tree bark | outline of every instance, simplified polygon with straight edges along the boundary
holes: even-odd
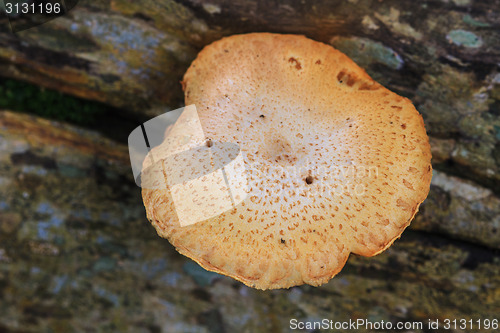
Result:
[[[290,319],[305,321],[314,318],[325,318],[338,322],[356,318],[379,322],[420,322],[427,326],[429,319],[473,319],[473,328],[464,331],[479,332],[477,320],[497,319],[500,303],[500,254],[488,247],[450,239],[470,233],[469,240],[476,241],[473,230],[464,229],[464,219],[456,223],[457,229],[451,233],[445,224],[456,221],[445,216],[463,216],[463,210],[475,209],[479,202],[489,200],[486,192],[460,180],[454,181],[452,187],[443,179],[433,185],[430,196],[431,205],[437,205],[445,194],[452,198],[440,217],[445,237],[421,231],[408,230],[386,252],[371,258],[351,256],[343,270],[328,283],[318,288],[307,286],[264,292],[249,288],[227,277],[205,271],[189,259],[178,254],[167,241],[159,237],[146,219],[139,189],[135,184],[130,169],[126,145],[113,142],[96,133],[30,116],[0,110],[0,172],[0,310],[0,332],[76,331],[81,332],[101,331],[168,332],[290,332]],[[498,248],[492,237],[481,239],[483,244]],[[430,332],[425,325],[411,332]]]
[[[494,319],[500,307],[500,99],[500,0],[403,0],[237,1],[165,0],[159,1],[83,0],[66,15],[22,32],[12,33],[6,17],[0,16],[0,75],[26,81],[88,99],[99,101],[143,117],[151,117],[183,105],[181,77],[202,46],[230,34],[261,31],[302,34],[342,50],[384,86],[411,99],[423,116],[431,142],[435,170],[430,194],[408,230],[389,250],[374,258],[351,257],[345,271],[321,289],[304,287],[264,294],[243,287],[233,288],[234,281],[193,268],[163,240],[152,234],[145,218],[139,190],[132,182],[126,146],[67,125],[1,111],[0,119],[0,308],[11,311],[0,319],[0,331],[37,331],[41,325],[49,330],[91,330],[97,307],[102,314],[95,321],[112,331],[122,326],[152,331],[175,327],[178,331],[262,331],[263,326],[277,332],[287,331],[290,318],[330,317],[333,308],[337,320],[349,320],[348,316],[425,321],[430,318]],[[270,319],[267,308],[283,311]],[[245,322],[240,319],[249,314],[259,320]],[[222,320],[224,326],[209,326]],[[238,302],[246,304],[244,309],[238,309]],[[132,314],[124,319],[123,310]]]
[[[497,66],[500,61],[500,0],[471,1],[467,0],[401,1],[392,0],[380,1],[364,0],[303,2],[294,0],[278,1],[234,1],[168,0],[160,1],[90,0],[81,2],[66,15],[34,28],[11,34],[5,16],[0,23],[0,74],[31,82],[78,96],[100,101],[114,106],[150,116],[182,106],[183,96],[179,80],[202,46],[227,35],[259,31],[301,34],[332,45],[349,55],[385,86],[411,99],[424,117],[428,131],[434,141],[435,167],[474,181],[500,194],[500,74]]]

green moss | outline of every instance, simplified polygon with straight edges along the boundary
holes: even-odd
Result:
[[[450,31],[447,37],[448,40],[456,45],[465,47],[470,48],[476,48],[480,47],[484,44],[479,36],[469,31],[467,31],[460,29]]]
[[[463,22],[475,27],[488,27],[492,26],[488,23],[485,23],[474,19],[468,14],[467,14],[463,16]]]
[[[348,38],[340,37],[332,40],[332,45],[336,48],[349,56],[359,65],[365,69],[374,63],[382,64],[394,70],[399,70],[404,64],[403,59],[394,51],[390,48],[378,42],[365,38],[352,37]]]
[[[184,263],[183,268],[184,272],[193,278],[194,281],[200,286],[205,287],[211,285],[215,279],[221,276],[216,273],[208,271],[203,268],[199,265],[192,261],[188,261]]]
[[[104,115],[109,108],[105,105],[65,95],[59,92],[39,87],[31,84],[10,79],[0,80],[0,108],[31,113],[50,119],[66,121],[81,125],[89,125],[94,123],[98,117]]]
[[[494,125],[494,127],[495,135],[496,139],[500,140],[500,126]]]

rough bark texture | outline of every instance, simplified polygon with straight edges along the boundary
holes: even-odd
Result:
[[[360,318],[373,320],[426,322],[430,318],[471,319],[496,318],[500,312],[500,121],[500,0],[378,1],[374,0],[318,1],[168,1],[82,0],[68,15],[37,27],[12,35],[5,18],[0,17],[0,75],[17,78],[82,97],[97,100],[141,116],[151,116],[182,105],[183,98],[179,80],[202,46],[225,35],[255,31],[298,33],[328,43],[349,55],[380,83],[412,100],[423,115],[431,141],[435,171],[430,194],[410,228],[389,250],[374,258],[352,257],[340,275],[321,288],[299,287],[280,291],[258,292],[224,277],[208,273],[175,252],[168,242],[157,237],[145,218],[139,190],[132,182],[126,146],[105,139],[100,135],[63,124],[0,111],[0,313],[0,331],[15,332],[118,331],[145,332],[289,332],[289,319],[312,320],[327,318],[337,321]]]
[[[158,1],[90,0],[81,2],[67,15],[37,27],[14,34],[10,34],[7,18],[0,19],[0,73],[80,96],[105,102],[111,105],[150,115],[164,111],[164,107],[175,108],[182,105],[183,99],[179,82],[183,74],[202,46],[225,35],[255,31],[298,33],[335,46],[353,58],[377,80],[391,89],[412,99],[425,118],[429,134],[434,137],[436,167],[478,182],[500,194],[500,74],[498,68],[500,61],[500,0],[481,0],[387,1],[364,0],[302,2],[293,0],[281,1],[176,1],[170,0]]]
[[[500,308],[500,253],[483,245],[499,248],[498,235],[487,233],[488,221],[469,219],[477,212],[488,212],[498,217],[500,207],[490,191],[468,182],[450,178],[440,173],[435,177],[431,192],[415,225],[422,229],[437,230],[457,238],[475,241],[477,245],[419,231],[407,231],[389,250],[373,258],[351,257],[343,271],[329,283],[319,288],[305,286],[284,290],[264,292],[249,288],[229,278],[205,271],[192,261],[176,253],[169,243],[159,238],[146,220],[139,189],[132,180],[126,145],[114,143],[97,134],[59,123],[1,110],[0,115],[0,297],[0,331],[15,332],[118,332],[289,332],[289,319],[312,320],[327,318],[336,321],[363,318],[375,321],[427,321],[431,319],[455,318],[478,319],[495,318]]]

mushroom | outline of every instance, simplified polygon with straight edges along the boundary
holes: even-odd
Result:
[[[217,215],[189,225],[180,225],[169,190],[143,188],[143,198],[148,217],[160,236],[168,239],[180,253],[193,259],[205,269],[229,276],[249,286],[260,289],[286,288],[306,283],[315,286],[326,283],[340,271],[351,253],[367,256],[376,255],[388,248],[410,223],[428,194],[432,172],[430,148],[422,117],[409,100],[388,90],[373,80],[347,56],[330,46],[301,36],[264,33],[252,33],[224,38],[205,47],[187,70],[183,80],[186,105],[195,104],[205,136],[214,142],[232,143],[239,146],[247,183],[243,200]]]

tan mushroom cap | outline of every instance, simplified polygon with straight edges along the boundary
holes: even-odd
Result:
[[[432,174],[430,147],[422,118],[410,101],[388,90],[374,81],[348,57],[330,46],[300,36],[263,33],[230,36],[208,45],[201,51],[184,76],[183,84],[186,105],[195,104],[206,136],[215,142],[231,142],[239,145],[245,163],[248,186],[247,198],[234,208],[219,215],[189,226],[179,226],[169,191],[143,189],[143,197],[148,217],[160,235],[166,238],[183,254],[193,259],[206,269],[230,276],[252,287],[262,289],[286,288],[306,283],[317,286],[326,283],[341,270],[351,252],[365,256],[374,256],[390,246],[409,224],[428,193]]]

